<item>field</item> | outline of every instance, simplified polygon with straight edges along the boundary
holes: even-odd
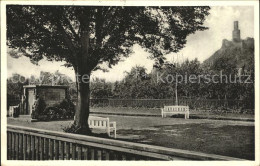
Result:
[[[109,117],[111,121],[116,121],[117,127],[118,139],[122,140],[162,146],[166,147],[182,149],[222,155],[253,160],[254,158],[254,122],[246,121],[222,120],[200,119],[190,119],[186,120],[182,118],[164,118],[153,116],[132,116],[114,115],[102,114],[91,114],[96,116]],[[8,124],[11,124],[36,128],[59,131],[63,131],[62,129],[72,123],[72,120],[62,121],[38,122],[31,123],[21,119],[20,120],[8,119]],[[99,132],[98,130],[93,132]]]

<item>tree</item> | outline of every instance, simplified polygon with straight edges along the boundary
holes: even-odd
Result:
[[[71,78],[70,77],[66,75],[61,73],[57,70],[57,71],[54,72],[56,73],[53,73],[41,71],[40,74],[39,80],[40,84],[47,85],[64,85],[68,86],[72,84],[73,83]]]
[[[178,51],[185,46],[187,36],[199,30],[203,30],[208,29],[202,25],[209,12],[209,7],[194,7],[145,7],[103,6],[57,6],[7,5],[7,45],[12,48],[21,51],[23,55],[29,57],[34,64],[45,57],[50,61],[65,61],[67,67],[73,67],[77,78],[78,96],[78,101],[74,124],[78,127],[77,133],[90,133],[88,123],[90,90],[89,83],[91,72],[98,69],[102,69],[100,64],[105,63],[110,67],[118,62],[123,57],[127,57],[132,51],[132,46],[137,43],[151,53],[151,58],[156,59],[163,59],[165,54]]]
[[[21,97],[23,94],[23,86],[27,84],[28,84],[29,81],[28,78],[25,77],[21,75],[17,74],[12,74],[12,76],[8,78],[7,79],[7,107],[9,107],[11,105],[18,105],[20,101]]]
[[[91,83],[90,87],[91,93],[91,97],[93,98],[97,98],[101,99],[103,98],[107,98],[111,96],[112,96],[112,83],[108,82],[105,81],[105,79],[101,79],[98,78],[94,79]]]
[[[147,92],[149,91],[147,89],[150,85],[149,81],[150,79],[147,73],[146,72],[146,68],[142,66],[135,66],[134,68],[133,66],[130,72],[126,72],[126,75],[124,79],[121,83],[123,88],[120,90],[123,91],[123,97],[128,98],[135,98],[139,99],[142,98],[147,98],[149,97]]]
[[[16,73],[11,76],[12,77],[7,78],[7,94],[8,98],[21,98],[23,90],[23,85],[24,85],[28,84],[28,78],[26,78],[23,76],[19,74]]]

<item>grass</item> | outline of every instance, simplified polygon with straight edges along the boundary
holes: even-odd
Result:
[[[202,152],[240,158],[254,160],[254,126],[221,126],[217,127],[211,124],[205,123],[203,124],[189,124],[173,125],[159,126],[155,126],[156,129],[150,130],[119,130],[117,134],[128,135],[133,134],[143,136],[138,139],[123,139],[125,140],[167,147],[172,148],[182,149]]]
[[[158,108],[154,109],[150,108],[139,108],[121,107],[123,108],[117,107],[95,107],[90,110],[93,113],[102,113],[115,114],[134,115],[138,115],[143,114],[141,115],[156,116],[161,116],[161,110]],[[190,118],[198,119],[203,118],[223,119],[225,118],[234,119],[242,119],[246,118],[254,120],[254,115],[252,114],[248,114],[228,113],[215,111],[199,110],[190,110]]]

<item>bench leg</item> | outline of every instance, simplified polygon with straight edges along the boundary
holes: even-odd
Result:
[[[108,123],[107,132],[107,133],[110,138],[110,127]]]
[[[114,137],[116,140],[116,127],[114,130]]]
[[[185,113],[185,119],[189,119],[189,113]]]
[[[164,118],[163,109],[161,109],[161,113],[163,119]]]

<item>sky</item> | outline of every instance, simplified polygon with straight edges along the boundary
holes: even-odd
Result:
[[[176,61],[181,62],[187,59],[192,60],[196,58],[201,62],[205,60],[221,47],[222,41],[224,39],[232,40],[233,22],[235,21],[239,21],[239,27],[242,39],[245,39],[247,37],[254,37],[254,11],[253,7],[248,6],[215,6],[210,8],[210,15],[206,19],[204,23],[209,29],[204,31],[198,31],[194,34],[189,35],[187,39],[187,43],[185,47],[176,54],[170,54],[165,57],[170,61]],[[38,67],[30,62],[29,58],[25,57],[21,57],[17,59],[15,59],[7,55],[7,73],[9,78],[12,74],[17,73],[30,78],[31,75],[39,76],[41,71],[54,72],[58,70],[59,72],[67,75],[74,79],[75,77],[74,71],[70,68],[64,67],[62,62],[51,62],[44,60],[40,61]],[[140,46],[134,45],[133,49],[134,53],[132,53],[129,57],[124,59],[116,65],[109,69],[109,72],[95,71],[92,76],[102,78],[112,82],[121,80],[125,75],[125,71],[130,71],[132,67],[135,67],[136,65],[143,66],[147,68],[147,72],[151,72],[154,61],[148,58],[150,53],[145,52]]]

